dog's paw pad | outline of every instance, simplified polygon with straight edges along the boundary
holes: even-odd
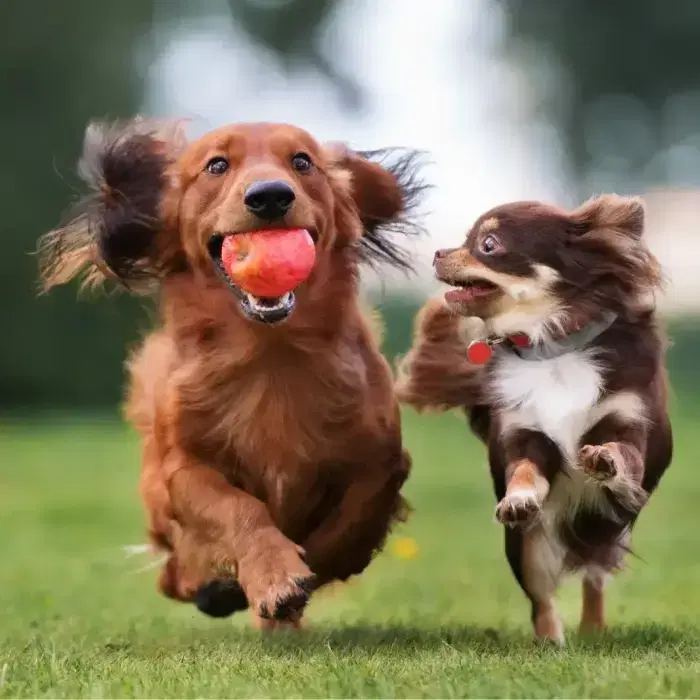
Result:
[[[538,518],[540,511],[540,503],[537,495],[534,489],[518,490],[506,495],[499,503],[496,508],[496,520],[502,524],[513,527],[527,525],[533,522]]]
[[[617,464],[619,457],[617,450],[610,446],[606,445],[584,445],[579,452],[579,463],[582,469],[589,475],[600,480],[609,480],[614,478],[618,473],[618,468]]]

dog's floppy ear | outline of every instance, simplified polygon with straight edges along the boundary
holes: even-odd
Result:
[[[158,249],[157,239],[163,228],[162,198],[169,183],[168,170],[185,145],[184,131],[179,124],[159,123],[140,118],[110,124],[93,122],[86,129],[82,154],[78,166],[80,175],[93,192],[74,209],[69,223],[43,236],[38,246],[42,287],[44,291],[82,275],[83,285],[96,286],[111,278],[134,290],[158,277],[166,260]]]
[[[421,235],[424,231],[420,223],[417,208],[427,187],[419,175],[424,162],[420,152],[407,149],[390,148],[372,151],[354,151],[338,145],[334,145],[338,165],[350,175],[349,189],[362,223],[363,234],[359,242],[363,259],[369,263],[385,262],[405,271],[412,269],[410,254],[391,238],[397,236],[401,237]]]
[[[573,233],[577,235],[585,234],[597,230],[610,230],[637,240],[641,238],[644,232],[645,214],[644,201],[638,197],[627,197],[614,194],[607,194],[589,200],[579,207],[572,215],[573,223]]]

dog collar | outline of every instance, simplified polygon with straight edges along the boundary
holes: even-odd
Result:
[[[467,348],[467,358],[472,364],[481,365],[486,364],[491,358],[496,348],[500,346],[504,351],[514,353],[522,359],[532,361],[552,359],[576,350],[584,348],[613,324],[618,315],[613,312],[605,312],[596,320],[586,324],[573,326],[570,331],[557,338],[534,344],[526,334],[513,334],[502,338],[496,337],[472,341]]]

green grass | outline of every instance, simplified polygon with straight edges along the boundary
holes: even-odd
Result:
[[[494,504],[482,451],[456,415],[422,418],[406,415],[405,438],[414,456],[414,471],[406,491],[417,511],[363,577],[341,589],[316,596],[309,610],[309,631],[265,638],[247,628],[247,615],[222,622],[205,618],[192,607],[172,603],[156,595],[154,570],[137,572],[148,560],[125,557],[120,546],[143,541],[142,517],[137,495],[138,448],[134,435],[114,420],[77,421],[55,417],[39,422],[6,421],[0,429],[0,513],[3,556],[0,565],[0,697],[304,697],[401,696],[424,697],[485,696],[541,697],[700,697],[700,477],[695,448],[700,414],[687,409],[675,423],[677,444],[676,461],[639,523],[635,538],[637,556],[609,588],[610,633],[600,641],[582,641],[575,636],[580,601],[575,580],[561,590],[560,605],[569,633],[565,650],[539,646],[531,642],[527,604],[510,574],[502,553],[500,529],[491,522]],[[401,536],[413,537],[420,548],[416,559],[399,559],[392,546]]]

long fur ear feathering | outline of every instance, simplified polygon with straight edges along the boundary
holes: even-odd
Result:
[[[644,241],[645,221],[645,206],[642,198],[634,196],[623,196],[615,194],[606,194],[590,199],[572,213],[573,229],[579,251],[595,255],[597,269],[602,272],[601,260],[605,260],[620,282],[634,292],[663,290],[666,282],[661,266]]]
[[[97,287],[109,279],[133,291],[145,291],[153,279],[158,277],[163,261],[155,252],[156,239],[162,227],[161,202],[169,167],[187,143],[182,122],[161,122],[137,117],[131,120],[90,123],[85,132],[82,155],[78,164],[79,175],[92,191],[72,209],[67,223],[41,237],[38,246],[41,287],[43,292],[78,277],[82,278],[81,287]]]
[[[364,231],[359,241],[359,252],[362,262],[373,266],[388,264],[404,272],[413,272],[412,256],[404,247],[407,239],[426,235],[421,208],[424,195],[430,188],[421,175],[426,163],[426,154],[421,151],[394,147],[368,151],[354,151],[342,144],[332,144],[331,148],[336,152],[339,165],[350,173],[350,187],[361,218]]]
[[[638,240],[644,234],[645,214],[645,206],[642,198],[634,196],[623,196],[615,194],[605,194],[590,199],[583,204],[575,211],[573,216],[580,233],[585,233],[595,230],[603,230],[614,231]]]

